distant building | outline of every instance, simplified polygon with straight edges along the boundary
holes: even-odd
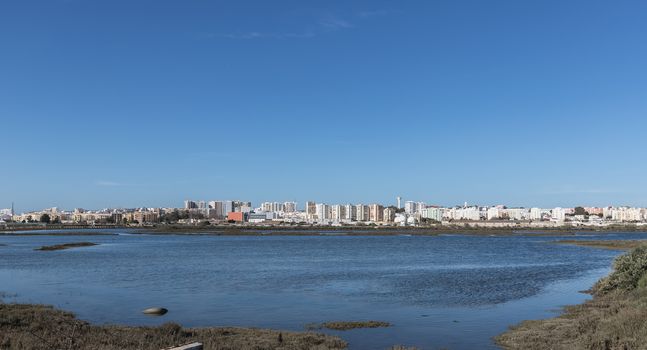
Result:
[[[363,221],[361,222],[369,221],[370,219],[370,209],[368,205],[367,205],[360,204],[356,205],[356,213],[357,221]]]
[[[283,203],[283,211],[286,213],[293,213],[297,211],[297,203],[295,202],[289,202],[289,201]]]
[[[391,207],[387,207],[389,208],[384,208],[383,215],[383,221],[387,223],[391,223],[394,222],[395,219],[396,209],[395,209]]]
[[[411,201],[406,201],[404,207],[406,215],[407,214],[411,215],[415,213],[417,208],[417,206],[415,202]]]
[[[344,217],[343,219],[347,221],[356,221],[357,219],[357,207],[351,204],[347,204],[345,205],[344,206],[345,210],[344,211]]]
[[[308,218],[313,219],[314,219],[317,213],[316,203],[312,201],[307,201],[305,204],[305,211]]]
[[[316,216],[318,221],[323,221],[330,220],[332,217],[332,210],[330,206],[326,204],[316,204],[315,209],[316,207]]]
[[[245,222],[247,217],[247,213],[241,212],[229,212],[227,215],[227,219],[228,221],[241,222],[239,223]]]
[[[443,216],[443,208],[433,207],[427,207],[421,211],[421,217],[439,222],[442,222]]]
[[[373,204],[369,206],[369,221],[376,222],[382,222],[384,219],[384,215],[383,210],[384,212],[384,208],[382,205],[378,204]]]
[[[562,208],[558,207],[556,208],[554,208],[551,212],[551,216],[552,220],[557,221],[564,221],[566,217],[566,210]]]
[[[259,212],[257,213],[249,213],[247,217],[247,221],[251,223],[260,223],[272,220],[274,215],[270,212]]]

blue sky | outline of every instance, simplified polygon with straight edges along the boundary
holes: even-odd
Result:
[[[19,0],[0,3],[0,134],[5,150],[0,173],[0,207],[8,207],[13,200],[20,211],[45,207],[174,206],[187,198],[298,201],[394,203],[396,196],[443,205],[464,203],[505,204],[514,206],[631,205],[647,206],[647,39],[647,1],[460,1],[211,1],[201,0],[145,1]]]

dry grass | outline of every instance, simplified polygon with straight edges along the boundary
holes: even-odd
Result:
[[[261,350],[267,349],[286,350],[309,349],[314,350],[338,350],[346,348],[347,343],[337,337],[307,332],[281,332],[273,330],[233,328],[192,328],[186,329],[176,324],[167,324],[156,327],[97,326],[75,319],[73,314],[42,305],[6,304],[0,303],[0,349],[44,349],[89,349],[96,350],[129,349],[156,350],[197,341],[202,342],[205,350],[244,350],[248,349]]]
[[[581,246],[597,248],[609,249],[616,250],[626,250],[633,249],[643,244],[647,243],[647,240],[560,240],[555,243],[561,244],[565,244]]]
[[[647,247],[642,245],[617,259],[614,263],[615,272],[599,281],[593,288],[595,298],[580,305],[566,307],[563,315],[552,319],[523,322],[496,338],[497,343],[506,349],[526,349],[530,350],[549,349],[566,349],[570,350],[583,349],[595,350],[636,349],[647,349]]]
[[[34,250],[45,251],[50,251],[61,250],[80,247],[96,246],[98,244],[90,242],[79,242],[77,243],[69,243],[56,245],[48,246],[43,246],[39,248],[38,248]]]

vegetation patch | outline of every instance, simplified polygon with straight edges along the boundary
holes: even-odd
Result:
[[[284,332],[273,330],[237,328],[184,328],[177,324],[171,323],[156,327],[96,326],[75,318],[73,314],[42,305],[8,304],[0,304],[0,349],[87,349],[100,350],[127,349],[158,350],[199,341],[204,344],[204,349],[227,350],[241,349],[286,350],[314,349],[319,350],[340,350],[347,348],[347,343],[337,337],[309,332]]]
[[[642,245],[647,243],[647,240],[560,240],[555,243],[561,244],[565,244],[581,246],[599,248],[617,250],[627,250],[636,248]]]
[[[558,317],[545,320],[525,321],[496,338],[496,342],[505,349],[598,349],[602,350],[619,349],[644,349],[647,342],[647,246],[642,245],[617,258],[614,263],[614,272],[597,282],[593,289],[594,298],[580,305],[566,307],[564,314]]]
[[[362,328],[371,328],[390,327],[391,325],[390,323],[381,321],[331,321],[318,324],[312,324],[306,325],[306,328],[310,330],[326,328],[326,329],[337,330],[348,330]]]
[[[90,242],[78,242],[76,243],[70,243],[55,245],[47,246],[43,246],[39,248],[38,248],[34,250],[45,251],[50,251],[61,250],[80,247],[96,246],[98,244]]]

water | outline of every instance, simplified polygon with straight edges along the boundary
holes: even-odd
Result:
[[[491,338],[521,320],[551,317],[557,314],[560,306],[583,302],[589,296],[580,293],[610,271],[611,261],[621,252],[549,243],[562,238],[527,235],[507,237],[445,235],[432,237],[406,236],[257,236],[117,235],[113,236],[0,236],[0,265],[0,291],[17,294],[6,301],[45,303],[75,312],[79,318],[102,324],[150,325],[173,321],[186,326],[235,326],[301,330],[309,323],[336,320],[381,320],[393,323],[394,327],[379,329],[362,329],[343,332],[325,331],[348,340],[351,349],[385,349],[397,343],[427,349],[447,348],[452,349],[496,348]],[[34,251],[39,246],[79,241],[94,241],[98,246],[48,252]],[[630,239],[647,238],[647,233],[584,235],[580,239]],[[163,317],[151,317],[141,314],[141,310],[151,306],[164,306],[171,311]]]

